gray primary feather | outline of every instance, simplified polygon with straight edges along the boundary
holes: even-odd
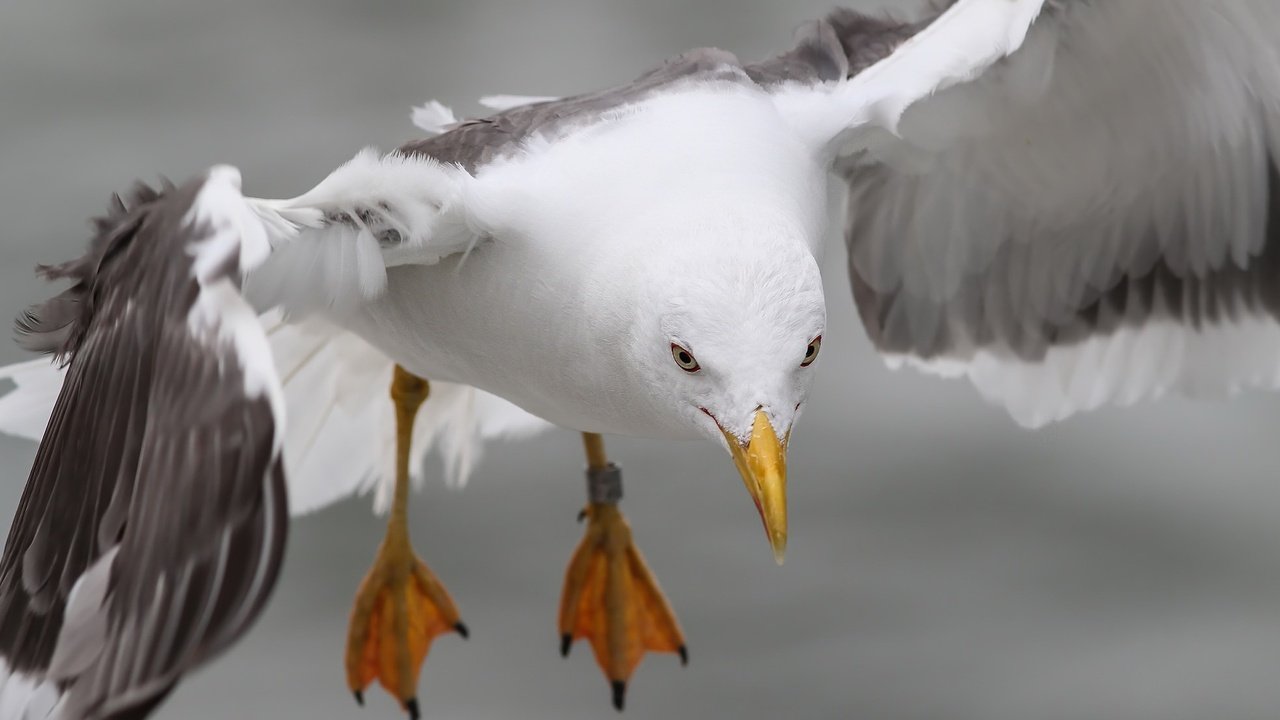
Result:
[[[1130,270],[1117,266],[1102,286],[1081,287],[1070,309],[1050,314],[1023,300],[1018,280],[1035,251],[1026,238],[1003,238],[995,255],[980,271],[967,275],[947,300],[946,307],[932,310],[919,306],[929,302],[913,298],[900,286],[876,289],[865,267],[860,267],[851,252],[849,270],[859,314],[872,341],[883,351],[935,359],[961,348],[998,346],[1009,350],[1022,361],[1040,361],[1051,347],[1069,346],[1099,335],[1108,335],[1121,328],[1138,326],[1152,319],[1173,320],[1194,329],[1239,320],[1247,314],[1259,313],[1280,319],[1280,181],[1275,160],[1271,158],[1266,179],[1266,214],[1261,250],[1243,266],[1231,262],[1196,273],[1169,254],[1157,256],[1151,264]],[[849,176],[860,206],[890,201],[882,193],[886,180],[883,169],[862,170]],[[856,247],[868,231],[856,210],[848,217],[847,234],[850,244]],[[934,323],[921,323],[920,314],[934,312],[946,315]],[[1182,243],[1215,241],[1211,238],[1186,237]],[[1182,233],[1195,233],[1194,228],[1181,228]],[[1155,233],[1151,225],[1144,232]]]

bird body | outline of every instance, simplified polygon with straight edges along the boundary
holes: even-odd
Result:
[[[482,167],[468,187],[469,224],[489,239],[468,252],[433,265],[392,268],[385,292],[342,323],[414,373],[486,389],[564,428],[659,438],[692,439],[703,435],[698,414],[654,400],[649,384],[630,381],[649,377],[648,358],[670,365],[667,343],[637,349],[636,339],[656,334],[638,323],[655,323],[668,306],[717,288],[736,285],[744,307],[753,295],[807,279],[818,284],[815,253],[821,253],[827,225],[826,172],[815,151],[793,135],[768,94],[740,80],[689,81],[687,88],[654,96],[562,139],[531,138],[515,155]],[[759,317],[726,313],[718,320],[726,325],[760,323]],[[784,297],[766,297],[764,304],[786,302]],[[745,285],[738,280],[753,277],[761,282]]]

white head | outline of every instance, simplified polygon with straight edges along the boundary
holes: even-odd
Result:
[[[710,218],[702,215],[696,225],[685,224],[671,233],[653,230],[652,251],[639,259],[635,271],[646,279],[629,334],[632,379],[647,384],[645,396],[664,415],[728,448],[758,508],[779,562],[786,542],[785,451],[791,430],[811,388],[826,321],[825,304],[819,267],[806,242],[806,231],[780,216],[757,211]]]

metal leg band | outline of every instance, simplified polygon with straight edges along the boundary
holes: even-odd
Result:
[[[605,468],[586,469],[587,491],[589,502],[596,504],[617,504],[623,496],[621,469],[611,461]]]

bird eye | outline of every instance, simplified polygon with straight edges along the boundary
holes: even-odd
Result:
[[[686,349],[674,343],[670,345],[673,358],[679,367],[689,373],[697,373],[700,369],[700,365],[690,352]]]
[[[809,343],[803,360],[800,367],[807,367],[815,361],[821,346],[822,336],[819,335]]]

